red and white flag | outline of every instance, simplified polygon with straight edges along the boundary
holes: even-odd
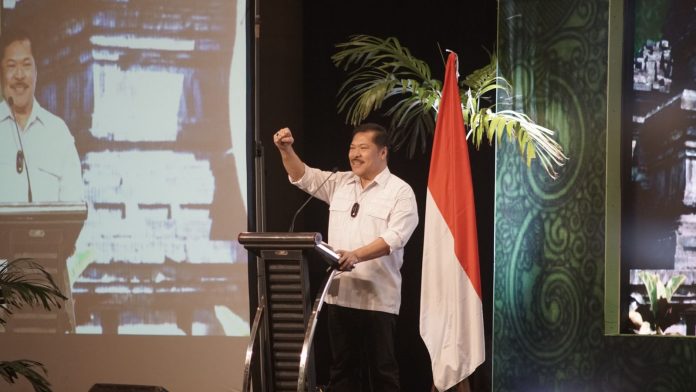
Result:
[[[458,85],[457,56],[452,52],[448,57],[441,100],[437,117],[429,176],[425,217],[420,316],[420,334],[426,345],[432,362],[433,382],[438,390],[443,391],[454,386],[469,376],[485,360],[483,316],[474,200],[467,142]]]

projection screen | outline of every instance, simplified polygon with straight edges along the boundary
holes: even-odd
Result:
[[[92,0],[58,1],[43,0],[3,1],[2,33],[20,28],[29,33],[36,70],[35,106],[26,126],[15,129],[14,120],[21,118],[4,102],[6,116],[0,124],[0,258],[32,257],[47,264],[69,297],[64,307],[52,316],[34,310],[14,315],[5,333],[247,336],[249,332],[247,254],[236,240],[238,232],[247,231],[247,42],[245,20],[246,0],[152,0],[148,1]],[[75,187],[63,179],[69,177],[70,143],[38,137],[34,129],[48,129],[57,119],[64,121],[74,141],[82,181]],[[16,233],[26,231],[31,242],[18,239]],[[18,150],[24,155],[22,171],[18,171]],[[26,196],[30,185],[33,193],[31,203]],[[57,243],[69,250],[63,257]],[[27,219],[37,224],[31,228],[26,227]],[[37,104],[49,113],[38,112]]]

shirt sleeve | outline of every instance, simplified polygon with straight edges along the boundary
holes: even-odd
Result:
[[[390,215],[387,228],[380,236],[390,247],[390,253],[396,250],[403,248],[409,240],[419,221],[415,196],[411,188],[407,186],[397,193],[396,200],[394,207]]]

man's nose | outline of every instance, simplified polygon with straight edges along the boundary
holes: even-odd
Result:
[[[16,79],[24,79],[26,75],[25,71],[24,71],[23,67],[17,67],[15,70],[13,77]]]

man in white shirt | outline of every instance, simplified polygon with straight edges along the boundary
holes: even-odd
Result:
[[[330,392],[361,391],[361,366],[367,364],[373,391],[399,391],[398,367],[394,353],[394,333],[401,300],[401,280],[400,269],[403,263],[403,249],[418,223],[417,207],[414,193],[409,185],[391,173],[387,166],[388,149],[386,129],[376,124],[363,124],[355,129],[349,151],[350,172],[330,172],[308,167],[297,155],[292,147],[294,139],[289,128],[280,129],[274,136],[274,141],[280,152],[284,166],[292,183],[329,204],[330,215],[329,219],[328,240],[341,256],[339,261],[341,272],[333,281],[326,297],[332,358]]]
[[[73,137],[63,120],[41,107],[34,97],[36,85],[37,71],[31,39],[27,33],[19,30],[9,30],[0,35],[0,81],[4,101],[0,103],[0,202],[13,202],[82,201],[84,196],[81,165]]]

